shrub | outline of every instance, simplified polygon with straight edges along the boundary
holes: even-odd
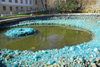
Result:
[[[67,0],[66,3],[66,10],[69,12],[76,11],[78,7],[78,0]]]
[[[62,11],[63,7],[62,3],[60,1],[57,5],[57,11],[60,12]]]

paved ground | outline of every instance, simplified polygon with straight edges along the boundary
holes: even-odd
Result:
[[[0,19],[0,22],[2,22],[14,20],[26,18],[28,18],[32,16],[28,16],[26,17],[22,17],[12,18],[4,19]]]
[[[48,16],[61,15],[100,15],[100,13],[62,13],[64,14],[58,13],[60,14],[52,14],[40,15],[38,16]],[[0,19],[0,24],[6,22],[10,22],[16,20],[14,21],[19,20],[26,19],[34,17],[35,16],[26,16],[28,17],[24,16],[26,17],[22,17],[12,18],[4,19]]]

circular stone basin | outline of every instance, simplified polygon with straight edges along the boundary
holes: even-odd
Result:
[[[26,26],[20,26],[21,28],[8,29],[8,33],[7,31],[6,34],[6,36],[15,37],[16,34],[16,38],[17,37],[21,36],[27,33],[28,34],[30,34],[34,32],[34,28],[36,30],[38,30],[38,34],[35,35],[35,33],[33,36],[21,38],[11,39],[13,38],[3,38],[3,36],[0,40],[0,47],[3,48],[13,49],[16,50],[16,49],[19,50],[32,50],[36,51],[41,50],[51,49],[55,49],[59,48],[58,49],[62,48],[66,46],[71,46],[79,44],[90,41],[92,39],[92,35],[89,31],[82,29],[77,29],[76,27],[60,26],[43,26],[39,25],[41,26],[37,25],[39,26],[33,25],[29,26],[31,28],[25,28]],[[1,32],[4,34],[5,32]],[[23,28],[21,27],[25,27]],[[19,32],[16,32],[17,31]]]
[[[14,28],[9,30],[4,34],[8,37],[13,38],[15,38],[25,36],[27,36],[35,33],[37,31],[35,29],[31,28]]]
[[[87,32],[83,30],[79,31],[75,29],[73,29],[74,31],[69,30],[71,29],[64,29],[66,28],[60,30],[60,29],[55,28],[51,27],[45,28],[45,30],[43,30],[43,28],[40,27],[41,31],[39,30],[41,34],[39,34],[38,34],[37,39],[38,40],[34,39],[34,37],[33,36],[26,39],[22,38],[23,40],[20,39],[18,42],[18,40],[16,41],[14,39],[12,40],[9,39],[7,40],[3,38],[3,40],[0,35],[0,47],[3,46],[7,48],[9,48],[10,47],[12,49],[18,49],[18,45],[19,47],[19,48],[23,49],[24,48],[26,49],[28,45],[28,48],[33,46],[29,45],[32,43],[33,44],[32,42],[34,42],[33,49],[38,47],[38,48],[42,46],[45,47],[46,47],[46,45],[38,45],[38,43],[41,44],[39,41],[39,40],[43,41],[48,42],[48,40],[47,36],[50,35],[51,35],[51,33],[60,34],[62,34],[62,33],[66,35],[66,36],[64,40],[66,39],[65,44],[69,42],[67,41],[71,41],[71,43],[69,44],[76,42],[78,43],[77,44],[76,46],[68,47],[68,45],[65,45],[67,46],[61,49],[45,50],[35,52],[29,51],[21,51],[15,50],[1,49],[1,64],[7,65],[9,67],[8,65],[13,66],[15,66],[17,64],[19,66],[28,66],[26,65],[33,66],[37,66],[35,67],[44,66],[54,66],[52,65],[62,66],[62,62],[65,63],[63,66],[68,65],[66,66],[71,66],[76,67],[74,66],[78,67],[76,66],[82,67],[89,66],[93,65],[92,66],[96,65],[98,66],[99,64],[94,62],[99,62],[100,52],[100,21],[95,21],[95,20],[93,21],[92,19],[87,22],[83,22],[79,21],[80,20],[75,21],[76,19],[73,21],[71,18],[70,22],[69,22],[65,20],[64,20],[60,22],[68,25],[73,25],[90,30],[95,36],[92,41],[91,39],[91,35]],[[48,46],[48,43],[47,46],[48,47],[58,45],[57,44],[56,42],[54,45],[50,45]],[[13,57],[12,56],[15,58],[11,58],[7,60],[7,57],[11,57],[9,56]],[[55,20],[55,22],[60,23],[58,20]],[[15,41],[11,46],[10,43],[12,43],[12,41]],[[5,45],[6,43],[7,41],[7,45],[10,45],[9,47]],[[51,38],[53,37],[55,39],[53,34],[53,36],[52,37],[48,37]],[[62,46],[65,43],[61,43]],[[14,60],[15,61],[18,62],[15,64]],[[42,32],[46,31],[45,34]],[[68,30],[64,32],[63,30]],[[1,34],[5,32],[3,32],[1,33],[0,34],[1,35],[3,35]],[[35,47],[35,45],[36,41],[37,43]],[[53,40],[51,39],[51,41],[55,41]],[[21,61],[25,61],[24,63]],[[58,40],[59,43],[59,39],[57,38]],[[41,23],[43,21],[42,19]],[[40,37],[39,35],[40,35],[42,36]],[[56,38],[57,36],[57,35],[55,36]],[[80,42],[77,42],[78,40]],[[90,16],[92,17],[91,14]],[[87,18],[86,15],[85,17]],[[49,31],[51,32],[50,34]],[[60,36],[59,37],[61,40]],[[34,23],[33,21],[32,23]],[[77,37],[76,35],[77,33]],[[89,37],[90,35],[90,39]],[[81,41],[82,39],[82,43]],[[55,59],[56,57],[56,61]],[[20,61],[20,65],[19,63]],[[54,24],[54,21],[53,22]],[[52,28],[54,29],[51,29]],[[56,32],[58,33],[55,33]],[[89,41],[91,42],[88,42]],[[8,43],[9,41],[9,44]],[[86,43],[83,43],[84,42]],[[81,43],[83,44],[80,44]],[[11,47],[12,46],[12,48]]]

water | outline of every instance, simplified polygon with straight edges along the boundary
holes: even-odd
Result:
[[[40,26],[33,25],[29,26],[19,26],[22,27],[30,27],[35,29],[38,30],[38,33],[33,35],[29,37],[28,37],[13,39],[5,37],[4,33],[8,30],[10,29],[7,29],[1,32],[0,35],[0,48],[4,48],[16,50],[35,50],[33,51],[42,50],[51,49],[62,48],[66,46],[71,46],[79,44],[90,41],[92,38],[92,34],[90,32],[83,29],[80,30],[74,27],[62,26],[51,26],[53,25],[49,26]]]

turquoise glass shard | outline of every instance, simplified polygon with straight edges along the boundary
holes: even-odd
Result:
[[[35,29],[31,28],[13,28],[9,30],[5,33],[6,36],[12,38],[16,38],[26,36],[28,36],[33,34],[37,31]]]
[[[58,20],[36,20],[30,21],[30,24],[35,23],[33,22],[38,23],[50,23],[65,24],[70,25],[74,26],[73,25],[81,28],[85,28],[93,32],[95,36],[94,39],[89,42],[87,42],[80,44],[75,45],[77,46],[67,47],[67,46],[61,49],[45,50],[41,50],[36,52],[28,51],[29,50],[25,51],[12,50],[6,49],[2,49],[1,52],[2,53],[1,56],[0,61],[3,65],[3,63],[8,67],[12,67],[16,64],[19,64],[19,66],[24,66],[22,67],[29,66],[41,67],[44,66],[46,63],[47,65],[49,60],[49,64],[54,65],[52,64],[58,63],[56,64],[61,64],[61,60],[62,60],[67,64],[68,64],[69,67],[70,65],[74,67],[85,67],[85,64],[88,63],[89,63],[88,67],[91,67],[91,63],[95,63],[93,62],[98,61],[100,60],[100,20],[96,21],[91,20],[93,19],[89,20],[81,20],[75,19],[77,20],[72,19],[60,20],[56,19]],[[6,60],[8,59],[3,56],[6,56],[2,54],[6,54],[5,53],[8,55],[12,55],[15,57],[10,60]],[[20,24],[18,25],[21,25],[26,24],[24,22]],[[27,22],[26,20],[25,22]],[[16,24],[15,26],[17,26]],[[38,61],[37,59],[38,57]],[[13,66],[10,66],[11,65]]]

